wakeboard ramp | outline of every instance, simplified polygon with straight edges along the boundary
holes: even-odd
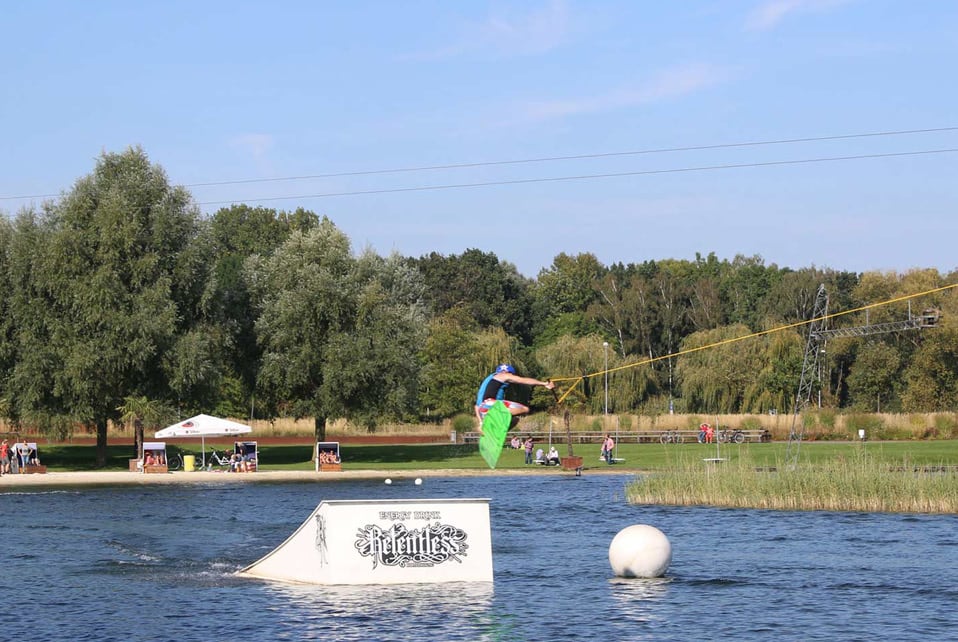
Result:
[[[395,500],[342,500],[322,501],[313,512],[289,538],[267,555],[237,573],[242,576],[290,582],[318,584],[377,584],[475,582],[492,582],[493,576],[489,499],[427,499]]]

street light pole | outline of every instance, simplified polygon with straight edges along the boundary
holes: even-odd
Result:
[[[604,402],[604,414],[608,416],[608,352],[609,342],[603,342],[605,358],[604,386],[605,399]]]

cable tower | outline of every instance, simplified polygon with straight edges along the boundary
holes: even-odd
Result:
[[[878,334],[910,330],[919,330],[937,327],[941,314],[939,309],[927,309],[917,316],[912,315],[909,301],[909,311],[908,318],[902,321],[891,322],[843,328],[825,329],[824,325],[827,317],[828,299],[824,284],[821,284],[817,294],[808,336],[799,386],[795,399],[792,421],[786,452],[786,464],[790,470],[796,466],[801,442],[804,437],[804,422],[799,421],[799,415],[810,405],[812,391],[815,383],[821,384],[818,365],[826,341],[831,338],[860,337]]]
[[[820,284],[816,297],[803,361],[799,386],[794,402],[792,420],[786,452],[786,465],[790,470],[796,466],[801,442],[804,436],[804,423],[800,421],[800,415],[810,403],[813,384],[819,381],[818,372],[818,362],[820,351],[820,335],[824,330],[824,325],[827,314],[828,298],[824,284]]]

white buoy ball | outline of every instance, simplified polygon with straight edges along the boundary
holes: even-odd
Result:
[[[414,483],[417,485],[417,486],[422,484],[422,479],[420,478],[416,478]]]
[[[619,577],[635,577],[648,578],[661,577],[669,566],[672,556],[671,544],[663,532],[653,526],[640,524],[624,528],[613,539],[609,548],[609,561],[615,575]]]
[[[392,480],[390,478],[386,478],[384,483],[387,485],[391,485],[392,484]]]

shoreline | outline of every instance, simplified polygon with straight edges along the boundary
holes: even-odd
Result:
[[[160,473],[156,474],[122,471],[78,472],[50,472],[42,474],[6,474],[0,477],[0,494],[12,489],[147,485],[211,485],[215,484],[305,482],[321,483],[334,481],[364,479],[390,479],[398,481],[440,477],[496,477],[550,475],[555,474],[575,476],[575,471],[538,468],[531,469],[507,469],[493,470],[471,469],[388,470],[370,469],[333,472],[299,471],[259,471],[251,473],[221,473],[204,471]],[[639,474],[637,469],[605,468],[583,469],[582,475]]]

